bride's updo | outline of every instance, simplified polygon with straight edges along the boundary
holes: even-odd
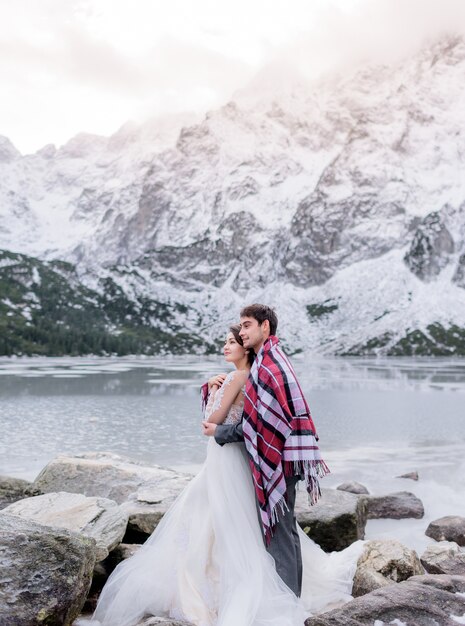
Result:
[[[243,346],[243,341],[239,334],[241,329],[241,328],[240,324],[235,324],[231,325],[229,330],[233,335],[236,341],[242,346]],[[247,352],[248,361],[249,365],[252,365],[256,355],[252,349],[248,349]]]

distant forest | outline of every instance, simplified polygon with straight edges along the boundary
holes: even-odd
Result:
[[[103,280],[100,292],[93,291],[80,283],[72,264],[60,261],[44,262],[29,256],[0,250],[0,355],[38,355],[51,356],[95,354],[100,355],[154,354],[163,353],[180,354],[189,352],[208,353],[217,351],[217,346],[204,341],[200,336],[185,332],[179,320],[188,311],[180,304],[170,305],[147,299],[134,302],[128,299],[121,288],[110,278]]]

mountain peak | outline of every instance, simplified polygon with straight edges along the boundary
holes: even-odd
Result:
[[[7,136],[0,135],[0,162],[7,163],[21,157],[21,154],[13,144]]]
[[[308,80],[293,64],[286,60],[276,60],[266,65],[259,71],[255,75],[244,88],[237,90],[233,95],[232,99],[242,105],[250,105],[262,100],[266,100],[281,99],[283,95],[301,94],[307,92],[310,84]]]
[[[108,140],[106,137],[100,135],[83,132],[76,135],[60,148],[57,153],[58,155],[73,158],[84,158],[101,149],[106,147]]]

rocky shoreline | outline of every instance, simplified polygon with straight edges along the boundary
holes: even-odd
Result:
[[[73,456],[61,455],[47,465],[32,483],[9,477],[0,477],[0,565],[4,584],[0,588],[0,624],[9,626],[60,625],[85,624],[85,616],[92,612],[106,579],[120,561],[131,556],[153,531],[168,508],[192,477],[163,467],[146,465],[111,453],[91,452]],[[419,626],[465,624],[465,517],[447,516],[430,522],[424,533],[434,540],[422,555],[394,540],[368,540],[358,561],[353,588],[354,599],[343,606],[308,619],[306,626],[381,626],[392,623]],[[297,520],[306,533],[327,551],[340,550],[365,537],[367,519],[391,518],[395,519],[424,518],[423,504],[413,493],[406,491],[374,496],[360,483],[344,483],[336,489],[324,489],[320,503],[309,508],[304,491],[298,493],[296,508]],[[141,621],[140,626],[186,626],[177,620],[153,617]],[[418,481],[418,475],[411,473],[404,478]]]

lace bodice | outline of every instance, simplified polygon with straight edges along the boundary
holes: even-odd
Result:
[[[227,375],[222,386],[214,393],[210,394],[205,413],[205,417],[206,419],[216,410],[221,407],[222,398],[227,387],[232,381],[236,373],[234,370]],[[242,399],[240,403],[231,405],[227,415],[223,423],[226,424],[236,424],[241,421],[244,404]],[[242,389],[243,393],[245,389],[245,384]]]
[[[227,416],[225,419],[224,424],[236,424],[240,422],[242,418],[242,414],[244,405],[243,399],[239,404],[233,404],[228,412]]]

